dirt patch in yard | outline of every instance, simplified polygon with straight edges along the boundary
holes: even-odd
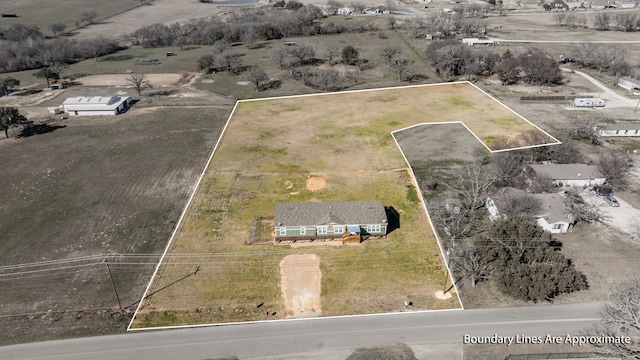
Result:
[[[132,86],[129,80],[131,75],[125,74],[109,74],[107,75],[93,75],[80,78],[76,80],[83,86]],[[145,77],[149,84],[155,87],[173,85],[177,84],[183,77],[179,74],[145,74]]]
[[[296,254],[286,256],[280,263],[281,285],[282,293],[287,317],[305,317],[320,316],[321,312],[320,295],[321,291],[321,281],[320,260],[318,256],[314,254]]]
[[[305,183],[305,185],[306,189],[313,192],[321,190],[325,188],[327,184],[326,178],[322,175],[309,175]]]

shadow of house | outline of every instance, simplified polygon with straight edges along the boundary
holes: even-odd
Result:
[[[395,230],[400,228],[400,215],[396,209],[391,206],[386,206],[388,207],[384,207],[387,219],[387,229],[386,236]]]

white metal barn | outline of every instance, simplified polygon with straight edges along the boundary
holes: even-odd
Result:
[[[607,124],[603,125],[600,125],[597,127],[599,135],[603,137],[635,137],[640,136],[640,124]]]
[[[640,92],[640,80],[636,80],[631,78],[626,77],[622,77],[618,79],[617,86],[623,88],[632,92]]]
[[[132,100],[131,96],[120,97],[122,96],[94,96],[92,97],[82,96],[80,97],[70,97],[65,100],[62,105],[63,110],[73,116],[88,116],[111,115],[116,115],[126,111],[129,107]]]

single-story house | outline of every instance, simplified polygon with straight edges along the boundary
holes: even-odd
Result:
[[[62,105],[63,110],[73,116],[85,116],[108,115],[116,115],[126,111],[129,107],[132,101],[131,96],[81,96],[67,98]]]
[[[550,3],[549,4],[550,9],[553,10],[569,10],[569,6],[562,0],[555,0]]]
[[[352,12],[352,10],[351,9],[347,7],[345,7],[337,9],[336,14],[336,15],[349,16]]]
[[[389,13],[389,9],[388,9],[384,6],[376,6],[378,7],[369,8],[365,10],[365,13],[370,14],[387,14]]]
[[[583,107],[587,108],[598,107],[603,107],[605,106],[605,102],[603,99],[599,98],[575,98],[573,104],[576,107]]]
[[[640,124],[605,124],[601,125],[598,125],[597,128],[599,136],[604,137],[629,137],[640,136]]]
[[[542,176],[552,179],[555,185],[560,186],[587,186],[600,185],[605,183],[606,179],[595,165],[577,164],[535,164],[530,166],[536,174]]]
[[[491,46],[495,45],[493,40],[489,39],[468,38],[463,38],[462,41],[465,44],[470,46],[479,45]]]
[[[617,82],[617,86],[625,89],[630,91],[631,92],[640,92],[640,80],[633,79],[628,77],[620,77]]]
[[[535,218],[537,223],[546,231],[552,233],[566,233],[570,228],[574,222],[574,218],[568,210],[564,201],[564,197],[563,193],[540,194],[530,194],[525,191],[513,188],[500,189],[499,193],[487,198],[486,206],[490,215],[490,220],[494,221],[500,217],[504,218],[504,211],[500,208],[505,205],[504,199],[510,195],[527,194],[532,196],[540,201],[541,209],[531,216]]]
[[[274,238],[276,243],[286,242],[324,240],[350,238],[357,234],[358,243],[361,239],[361,235],[380,237],[386,236],[388,223],[385,208],[379,201],[354,201],[350,202],[315,202],[293,203],[279,203],[275,205],[274,222]]]
[[[627,2],[623,2],[620,4],[620,8],[636,8],[639,6],[639,2],[637,1],[625,1]]]

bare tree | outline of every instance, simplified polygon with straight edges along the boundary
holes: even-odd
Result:
[[[533,178],[529,180],[529,190],[533,193],[551,193],[555,191],[556,187],[553,181],[550,177],[544,175],[536,174]]]
[[[478,210],[483,208],[487,197],[496,181],[495,175],[489,174],[481,165],[469,165],[459,170],[455,173],[453,181],[444,184],[455,196],[460,202],[461,206],[465,209],[474,210]]]
[[[246,47],[250,49],[254,47],[255,43],[258,38],[258,34],[254,27],[250,26],[244,30],[244,31],[241,36],[241,40]]]
[[[260,92],[260,84],[268,80],[269,78],[267,74],[261,67],[257,66],[253,66],[243,73],[243,79],[250,82],[256,86],[256,92]]]
[[[402,50],[400,46],[396,44],[392,45],[387,45],[381,48],[379,54],[380,52],[380,55],[387,64],[389,66],[391,66],[394,61],[395,58],[401,54],[402,54]]]
[[[344,6],[343,4],[337,1],[333,0],[329,0],[327,4],[327,9],[330,15],[335,15],[339,12],[337,11]]]
[[[566,191],[565,204],[572,216],[574,222],[582,222],[590,224],[597,222],[604,223],[605,217],[595,206],[588,203],[575,191]]]
[[[97,12],[92,10],[90,11],[86,11],[81,13],[81,21],[83,21],[87,23],[87,25],[89,25],[94,24],[98,16]]]
[[[298,45],[292,48],[290,52],[290,54],[298,59],[301,64],[304,64],[305,61],[312,59],[315,55],[315,51],[312,45],[306,44],[298,44]]]
[[[49,28],[52,32],[54,36],[55,37],[63,33],[67,26],[65,24],[61,23],[54,23],[49,25]]]
[[[141,91],[147,88],[150,88],[151,86],[147,79],[145,74],[141,73],[130,73],[127,82],[132,85],[137,92],[140,97],[141,95]]]
[[[289,54],[288,50],[284,44],[278,44],[274,46],[273,46],[269,53],[269,58],[273,61],[277,63],[280,69],[284,69],[285,61],[289,55]]]
[[[492,171],[496,179],[496,186],[501,187],[512,187],[521,188],[525,181],[525,165],[522,153],[518,151],[509,151],[505,152],[495,153],[491,158],[491,163]]]
[[[627,154],[621,152],[611,151],[607,153],[600,153],[598,161],[598,167],[601,173],[606,177],[608,182],[613,186],[617,188],[624,188],[627,184],[627,178],[629,174],[631,159]]]
[[[239,54],[231,50],[226,50],[214,57],[214,62],[218,68],[225,69],[229,74],[234,69],[242,65],[242,61]]]
[[[424,26],[424,18],[420,16],[414,16],[405,20],[405,23],[409,31],[414,38],[418,38],[421,33],[421,31]]]
[[[391,28],[391,30],[395,29],[395,27],[397,23],[397,21],[395,17],[391,15],[390,14],[387,18],[387,24],[390,30]]]
[[[351,3],[350,5],[354,12],[359,13],[363,13],[366,7],[363,3],[357,2],[355,3]]]
[[[503,195],[501,200],[501,212],[507,219],[523,215],[532,216],[538,214],[542,207],[542,202],[531,194],[520,192],[511,191]]]
[[[225,40],[217,40],[213,45],[212,49],[212,53],[215,55],[221,54],[226,51],[231,49],[231,47],[230,43]]]
[[[329,66],[332,66],[333,64],[333,60],[339,57],[340,55],[340,50],[336,47],[328,47],[326,51],[326,55],[329,61]]]
[[[610,25],[611,18],[609,13],[605,12],[597,12],[593,15],[593,19],[594,28],[601,31],[608,30]]]
[[[566,25],[566,23],[568,16],[569,13],[563,11],[559,11],[559,12],[554,13],[552,17],[554,21],[558,27]]]
[[[402,58],[396,60],[391,64],[391,68],[396,72],[397,76],[397,80],[398,82],[402,81],[409,75],[413,72],[415,62],[412,60]]]
[[[478,282],[485,279],[488,279],[490,274],[489,269],[489,263],[486,257],[486,252],[479,250],[472,239],[470,239],[450,250],[450,264],[453,272],[458,276],[462,276],[469,279],[472,287],[475,287]]]
[[[456,194],[450,191],[444,194],[445,200],[441,203],[434,206],[434,219],[437,225],[442,228],[448,238],[449,242],[446,244],[448,248],[455,248],[462,240],[470,237],[480,232],[479,227],[485,215],[484,211],[474,210],[464,207],[460,201],[456,198]]]
[[[604,336],[611,337],[618,337],[623,336],[627,337],[629,341],[624,341],[620,342],[610,341],[594,342],[592,345],[598,353],[605,354],[617,359],[640,359],[640,336],[638,336],[640,329],[640,278],[636,278],[618,285],[616,288],[609,293],[609,301],[605,304],[601,314],[601,319],[600,323],[589,328],[584,333],[584,335],[600,338]]]
[[[575,138],[588,140],[592,145],[601,145],[599,130],[600,132],[600,127],[597,120],[589,117],[584,118],[575,118],[572,120],[570,129],[572,134]]]

